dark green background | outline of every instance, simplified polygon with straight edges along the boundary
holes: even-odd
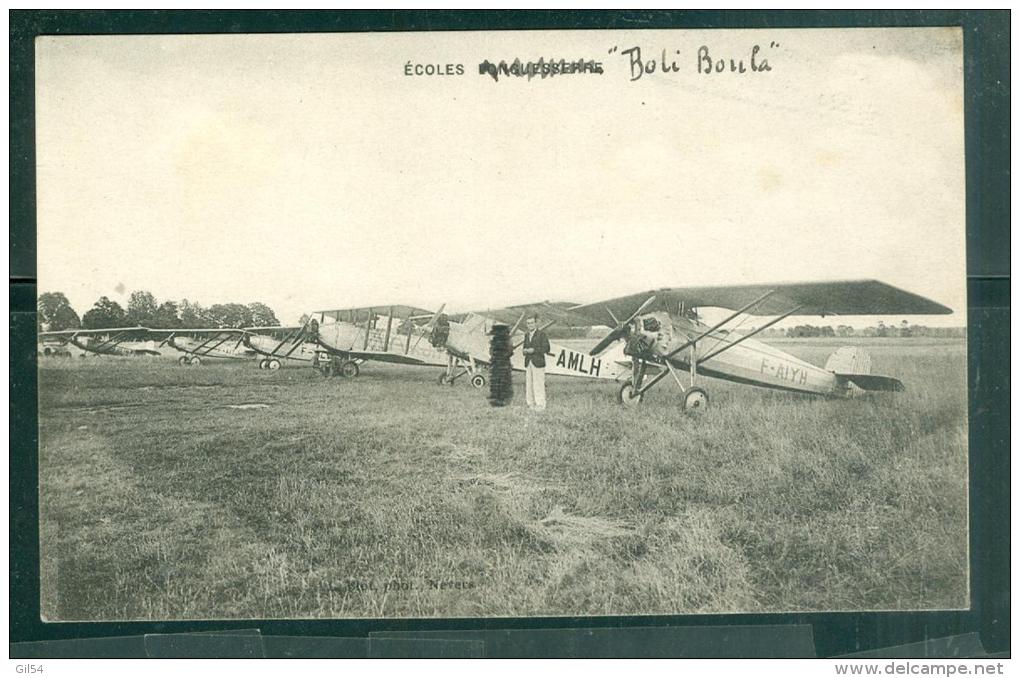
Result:
[[[1008,653],[1010,625],[1009,556],[1009,85],[1009,11],[371,11],[10,11],[10,480],[10,642],[63,641],[52,645],[11,645],[12,656],[224,656],[402,656],[419,655],[478,656],[483,629],[487,656],[721,656],[812,655],[806,628],[789,626],[785,632],[770,625],[810,625],[817,656],[825,657],[966,634],[977,634],[988,652]],[[971,611],[959,612],[794,614],[646,617],[404,620],[93,623],[42,624],[39,614],[37,451],[36,292],[34,106],[34,36],[49,34],[251,33],[456,30],[825,27],[831,26],[962,26],[964,30],[970,401]],[[364,642],[370,632],[462,630],[474,630],[451,645],[432,640]],[[251,635],[224,637],[181,636],[173,642],[142,641],[141,635],[194,633],[258,627],[265,638],[253,643]],[[914,646],[899,656],[969,655],[973,646],[964,641]]]

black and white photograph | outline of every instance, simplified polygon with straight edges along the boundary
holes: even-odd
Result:
[[[38,270],[39,598],[46,622],[286,619],[402,619],[958,610],[969,609],[967,293],[963,29],[935,27],[110,35],[45,35],[35,38],[35,148]]]

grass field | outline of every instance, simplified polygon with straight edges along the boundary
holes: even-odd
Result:
[[[305,367],[263,373],[247,363],[182,368],[161,359],[40,360],[41,607],[49,620],[202,618],[581,615],[957,608],[968,606],[967,564],[966,347],[960,341],[898,340],[872,344],[875,372],[899,376],[908,386],[902,395],[830,401],[706,380],[712,408],[694,417],[681,413],[677,389],[665,381],[636,409],[618,407],[612,383],[549,379],[550,410],[534,416],[523,405],[523,375],[517,375],[514,407],[491,408],[482,393],[465,384],[438,386],[436,370],[365,364],[357,380],[324,379]],[[820,365],[839,342],[783,342],[782,349]]]

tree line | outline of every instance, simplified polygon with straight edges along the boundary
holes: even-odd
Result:
[[[875,337],[896,338],[919,337],[956,338],[966,336],[966,327],[931,327],[923,325],[911,324],[904,320],[898,324],[886,324],[881,321],[875,326],[857,328],[842,324],[832,327],[831,325],[817,326],[805,324],[786,328],[770,328],[761,333],[763,337],[788,337],[797,338],[820,337]],[[753,331],[750,327],[746,332]]]
[[[158,329],[269,327],[281,325],[272,309],[262,302],[240,303],[219,303],[206,307],[186,299],[179,302],[168,300],[160,302],[149,291],[137,290],[129,295],[126,309],[106,296],[100,297],[91,308],[80,317],[62,292],[48,292],[40,295],[37,303],[39,331],[59,331],[73,329],[97,329],[132,326],[142,326]]]

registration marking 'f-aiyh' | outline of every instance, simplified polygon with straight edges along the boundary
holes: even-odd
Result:
[[[592,358],[588,365],[585,364],[585,354],[561,349],[556,362],[556,366],[580,373],[599,377],[601,365],[601,360]]]
[[[805,385],[807,381],[807,370],[803,368],[797,367],[784,362],[774,362],[766,358],[762,358],[761,373],[782,381],[787,381],[796,384]]]

